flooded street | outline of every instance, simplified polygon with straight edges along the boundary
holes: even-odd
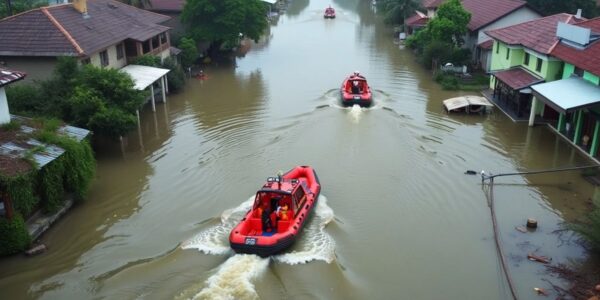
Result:
[[[183,92],[171,95],[153,114],[148,106],[143,110],[140,130],[125,138],[123,146],[99,151],[97,178],[86,202],[71,211],[41,238],[50,250],[38,257],[17,256],[0,259],[0,299],[493,299],[511,298],[497,255],[486,193],[479,176],[464,175],[465,170],[510,172],[592,164],[544,125],[530,128],[524,123],[514,123],[497,110],[488,115],[446,115],[441,100],[470,93],[443,91],[407,49],[400,48],[392,32],[373,11],[369,1],[292,0],[286,13],[273,23],[267,36],[231,65],[214,65],[204,69],[208,80],[189,79]],[[551,288],[542,279],[553,279],[541,264],[526,260],[527,252],[552,257],[554,263],[583,258],[583,250],[566,237],[555,233],[561,221],[577,219],[587,208],[584,203],[593,193],[593,186],[582,179],[579,172],[497,178],[494,193],[501,239],[520,299],[538,299],[533,287]],[[235,254],[229,249],[228,232],[251,205],[251,198],[268,177],[300,165],[314,166],[323,187],[317,211],[293,249],[271,258]],[[375,94],[372,108],[340,107],[338,89],[344,77],[357,69],[366,76]],[[514,230],[529,217],[537,218],[541,228],[526,234]],[[330,4],[337,9],[337,19],[323,19],[323,10]]]

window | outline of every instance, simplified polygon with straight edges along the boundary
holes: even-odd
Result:
[[[506,51],[506,59],[508,60],[510,56],[510,48],[507,48]]]
[[[156,49],[157,48],[160,46],[159,36],[156,36],[151,39],[152,43],[152,49]]]
[[[524,60],[524,65],[528,66],[529,64],[530,57],[529,53],[525,53]]]
[[[148,40],[144,42],[143,43],[143,54],[145,54],[149,52],[150,52],[151,49],[150,44],[150,42],[152,41]]]
[[[159,37],[160,37],[160,43],[162,44],[166,44],[167,42],[167,38],[166,33],[162,32],[164,33],[161,33]]]
[[[499,47],[500,43],[498,42],[496,42],[496,54],[499,54]]]
[[[103,67],[105,67],[109,65],[109,59],[108,55],[107,50],[105,50],[99,53],[101,65]]]
[[[537,72],[541,72],[543,62],[541,58],[537,58],[536,69]]]
[[[119,60],[123,58],[124,56],[124,44],[122,43],[120,44],[118,44],[116,48],[117,56],[117,60]]]
[[[584,70],[580,68],[576,67],[575,66],[574,73],[574,74],[580,77],[583,77],[584,73]]]
[[[297,213],[304,204],[305,200],[305,193],[303,187],[304,186],[298,186],[295,193],[293,194],[294,206],[296,210]]]
[[[81,63],[82,65],[86,65],[91,63],[91,59],[88,57],[83,59],[82,58]]]

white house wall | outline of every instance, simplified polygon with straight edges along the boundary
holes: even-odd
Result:
[[[479,28],[476,44],[477,45],[490,39],[491,38],[484,33],[487,30],[491,30],[510,26],[522,23],[528,21],[541,18],[541,15],[540,15],[531,9],[527,7],[523,7],[511,13],[480,29]]]
[[[4,87],[0,87],[0,125],[10,123],[10,116],[7,99]]]
[[[126,59],[126,55],[125,52],[123,56],[121,59],[117,60],[117,52],[116,48],[117,44],[106,49],[108,55],[109,63],[107,67],[112,68],[119,69],[127,65]],[[101,50],[100,52],[95,53],[90,56],[90,61],[94,66],[101,67],[100,54]]]

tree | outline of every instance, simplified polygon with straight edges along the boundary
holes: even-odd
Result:
[[[182,37],[178,46],[182,50],[181,57],[181,65],[185,68],[192,66],[198,57],[198,50],[196,44],[194,40],[190,38]]]
[[[530,5],[544,15],[551,15],[559,13],[568,13],[575,14],[578,9],[582,9],[582,16],[587,18],[591,18],[598,15],[599,12],[596,6],[596,0],[571,0],[567,1],[563,0],[526,0]]]
[[[189,28],[191,36],[196,40],[203,40],[211,42],[213,48],[219,49],[223,43],[236,44],[241,34],[254,40],[257,41],[268,25],[266,17],[267,9],[266,4],[259,0],[188,0],[185,5],[182,14],[182,20]]]
[[[35,8],[42,6],[48,5],[48,1],[38,0],[17,0],[19,1],[11,0],[3,0],[0,6],[0,19],[4,18],[8,16],[12,15]]]
[[[416,0],[383,0],[377,3],[379,7],[384,13],[384,18],[387,23],[396,24],[404,24],[404,21],[410,16],[418,9],[421,7],[420,2]]]
[[[464,42],[463,37],[468,31],[467,26],[472,15],[462,7],[460,0],[450,0],[439,6],[435,19],[434,17],[427,25],[431,32],[433,40],[441,40],[453,43],[456,47],[461,47]]]

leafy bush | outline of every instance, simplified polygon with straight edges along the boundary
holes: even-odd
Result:
[[[37,172],[34,171],[14,177],[6,177],[0,176],[0,185],[5,187],[13,205],[14,210],[25,216],[29,216],[32,212],[39,202],[39,198],[34,193],[35,187],[36,187],[34,182],[36,173]]]
[[[458,90],[459,88],[459,83],[457,78],[451,75],[447,75],[449,76],[444,76],[444,77],[441,82],[442,88],[445,90]]]
[[[173,91],[174,92],[179,90],[184,87],[185,81],[185,75],[181,67],[177,64],[175,60],[169,57],[163,61],[163,67],[171,70],[167,75],[168,87],[169,91]]]
[[[39,87],[32,85],[10,85],[6,88],[6,92],[9,106],[12,111],[17,112],[22,115],[35,116],[46,114],[44,113],[50,109],[47,108],[48,102],[46,102]]]
[[[31,243],[31,239],[27,230],[25,224],[23,217],[19,214],[15,214],[11,220],[4,218],[0,218],[0,237],[3,237],[0,241],[0,255],[5,255],[17,253],[22,251],[26,249]]]
[[[160,67],[161,64],[160,57],[152,55],[144,55],[138,57],[134,60],[133,64],[140,65],[156,67]]]

